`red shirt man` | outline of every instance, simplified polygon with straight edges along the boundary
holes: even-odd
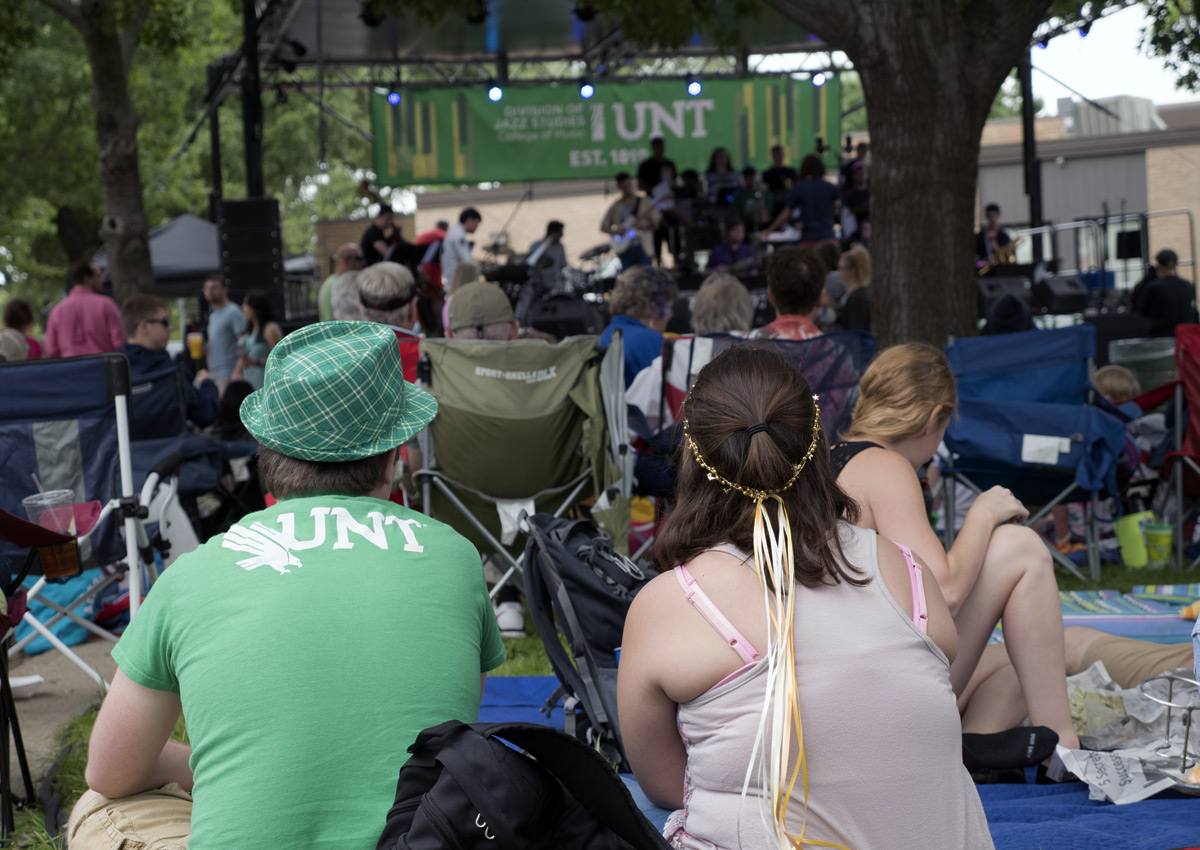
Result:
[[[93,263],[78,260],[72,267],[70,277],[74,284],[67,298],[54,307],[48,319],[44,344],[45,357],[53,358],[114,352],[128,341],[122,326],[119,309],[112,299],[99,294],[102,284],[100,272]]]

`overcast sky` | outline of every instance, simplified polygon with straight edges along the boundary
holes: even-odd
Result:
[[[1095,99],[1125,94],[1145,97],[1160,105],[1200,99],[1200,95],[1175,88],[1173,75],[1164,65],[1161,59],[1148,57],[1139,51],[1138,45],[1145,16],[1141,5],[1135,5],[1096,22],[1086,38],[1073,33],[1053,39],[1045,49],[1034,49],[1032,58],[1035,69],[1040,68],[1090,98]],[[1057,100],[1061,97],[1074,97],[1071,92],[1035,70],[1033,76],[1034,94],[1045,102],[1043,114],[1057,114]]]

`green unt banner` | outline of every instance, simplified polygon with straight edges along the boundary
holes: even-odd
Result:
[[[727,147],[737,170],[750,163],[761,169],[770,166],[770,147],[780,143],[787,151],[787,161],[792,165],[824,143],[826,165],[836,165],[841,126],[840,80],[832,75],[823,87],[785,77],[705,80],[699,96],[688,96],[683,80],[596,84],[594,97],[583,100],[576,84],[506,88],[499,102],[489,100],[485,86],[453,89],[404,89],[397,105],[389,104],[387,92],[374,91],[371,101],[375,172],[380,185],[605,178],[621,170],[633,171],[648,154],[649,140],[660,135],[666,140],[666,154],[681,169],[704,171],[714,147]]]

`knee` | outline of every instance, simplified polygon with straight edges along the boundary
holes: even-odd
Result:
[[[994,560],[1022,573],[1047,577],[1053,580],[1053,562],[1049,552],[1038,533],[1031,528],[1019,525],[1007,524],[996,528],[993,532],[988,548],[988,559]]]

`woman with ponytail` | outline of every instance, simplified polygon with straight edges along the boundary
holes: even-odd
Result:
[[[675,810],[664,834],[679,848],[991,848],[992,844],[979,798],[961,760],[960,727],[949,672],[957,641],[954,624],[935,580],[904,546],[852,525],[857,509],[833,477],[818,403],[804,377],[776,353],[746,345],[729,348],[703,369],[685,402],[676,506],[658,535],[655,555],[663,572],[634,599],[625,627],[618,687],[622,739],[635,774],[652,803]]]

